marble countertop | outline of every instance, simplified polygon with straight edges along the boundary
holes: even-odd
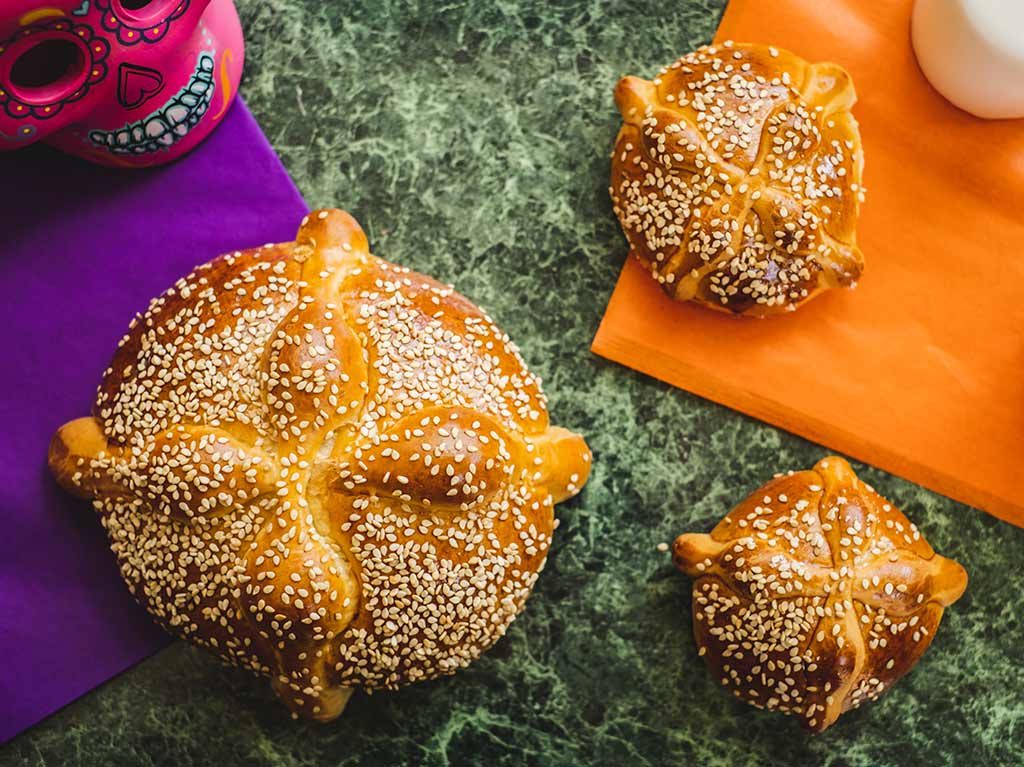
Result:
[[[826,450],[593,356],[588,349],[626,251],[607,196],[608,159],[618,122],[610,91],[622,73],[648,74],[711,37],[725,1],[629,2],[590,0],[421,3],[414,0],[368,0],[362,3],[242,0],[240,11],[248,39],[248,67],[242,93],[311,206],[346,207],[365,225],[375,253],[448,281],[489,310],[544,379],[555,421],[584,432],[595,452],[594,473],[583,495],[564,505],[549,564],[525,613],[492,652],[459,676],[384,694],[356,695],[342,719],[326,726],[291,720],[265,684],[179,642],[0,748],[2,765],[407,765],[829,765],[834,766],[1024,764],[1024,579],[1017,577],[1024,554],[1024,532],[884,473],[857,465],[863,477],[903,508],[939,551],[964,563],[973,578],[967,593],[949,612],[921,665],[877,703],[849,714],[824,735],[807,736],[794,721],[748,708],[723,693],[698,658],[691,636],[689,584],[656,546],[687,530],[706,530],[738,500],[778,470],[810,467]]]

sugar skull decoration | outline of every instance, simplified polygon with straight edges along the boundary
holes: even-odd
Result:
[[[180,280],[131,325],[104,376],[92,414],[61,427],[51,445],[50,466],[63,487],[93,500],[133,594],[167,630],[234,663],[270,677],[276,691],[295,714],[325,721],[339,715],[354,689],[388,689],[457,672],[498,641],[522,608],[544,564],[555,528],[553,505],[578,493],[589,475],[590,454],[582,437],[550,424],[543,393],[512,343],[483,312],[450,287],[372,256],[360,225],[342,210],[321,210],[304,219],[295,242],[236,252],[212,261]]]
[[[134,167],[157,165],[178,158],[198,145],[220,123],[237,92],[243,63],[243,41],[238,17],[231,0],[49,0],[13,0],[0,10],[0,150],[14,150],[42,140],[67,153],[106,165]]]

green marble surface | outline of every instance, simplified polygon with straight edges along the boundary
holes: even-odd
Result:
[[[342,719],[326,726],[290,720],[264,681],[233,671],[179,642],[0,748],[3,765],[275,765],[680,765],[1016,765],[1024,763],[1024,584],[1018,575],[1024,555],[1024,532],[884,473],[859,466],[866,478],[901,505],[940,551],[963,562],[973,577],[968,592],[946,617],[923,663],[878,703],[848,715],[822,736],[808,736],[791,720],[745,707],[723,694],[698,659],[691,637],[689,584],[655,546],[686,530],[706,530],[735,502],[778,469],[810,467],[824,449],[597,358],[587,351],[626,251],[607,197],[608,156],[618,124],[610,88],[627,71],[646,75],[712,36],[724,0],[472,2],[245,0],[239,5],[249,44],[244,95],[311,206],[343,206],[364,223],[376,253],[452,282],[492,312],[544,378],[556,421],[585,432],[595,453],[594,475],[582,496],[560,508],[561,524],[547,569],[526,611],[499,645],[466,673],[394,693],[356,696]]]

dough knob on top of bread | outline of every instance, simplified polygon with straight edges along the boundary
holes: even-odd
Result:
[[[832,456],[820,461],[813,470],[779,475],[744,500],[708,534],[683,534],[674,541],[673,556],[678,567],[693,579],[693,627],[698,650],[717,679],[737,697],[753,705],[798,716],[806,727],[817,732],[828,728],[844,712],[879,696],[917,663],[932,641],[945,608],[959,599],[968,584],[965,569],[956,562],[936,554],[914,525],[899,511],[858,478],[845,460]]]
[[[341,210],[320,210],[304,218],[295,241],[227,254],[199,267],[157,299],[131,325],[103,378],[91,415],[60,427],[50,445],[49,466],[62,487],[94,502],[132,594],[167,630],[234,663],[270,677],[281,699],[297,714],[326,721],[340,714],[354,689],[387,689],[456,672],[495,643],[523,607],[551,546],[554,504],[579,492],[589,475],[590,454],[582,437],[550,424],[539,380],[528,371],[516,347],[481,310],[448,286],[372,256],[359,223]]]
[[[856,243],[856,222],[864,192],[861,182],[863,157],[858,127],[849,110],[857,99],[850,77],[840,66],[830,63],[811,64],[789,52],[769,46],[727,43],[700,48],[661,70],[652,82],[629,75],[616,85],[615,98],[624,121],[613,152],[610,195],[631,251],[670,297],[726,312],[761,317],[792,310],[828,288],[854,286],[863,269],[863,257]]]

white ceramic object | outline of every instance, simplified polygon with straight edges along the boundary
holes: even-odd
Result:
[[[933,86],[952,103],[981,118],[1024,118],[1024,0],[916,0],[912,20],[912,42],[920,67]]]

